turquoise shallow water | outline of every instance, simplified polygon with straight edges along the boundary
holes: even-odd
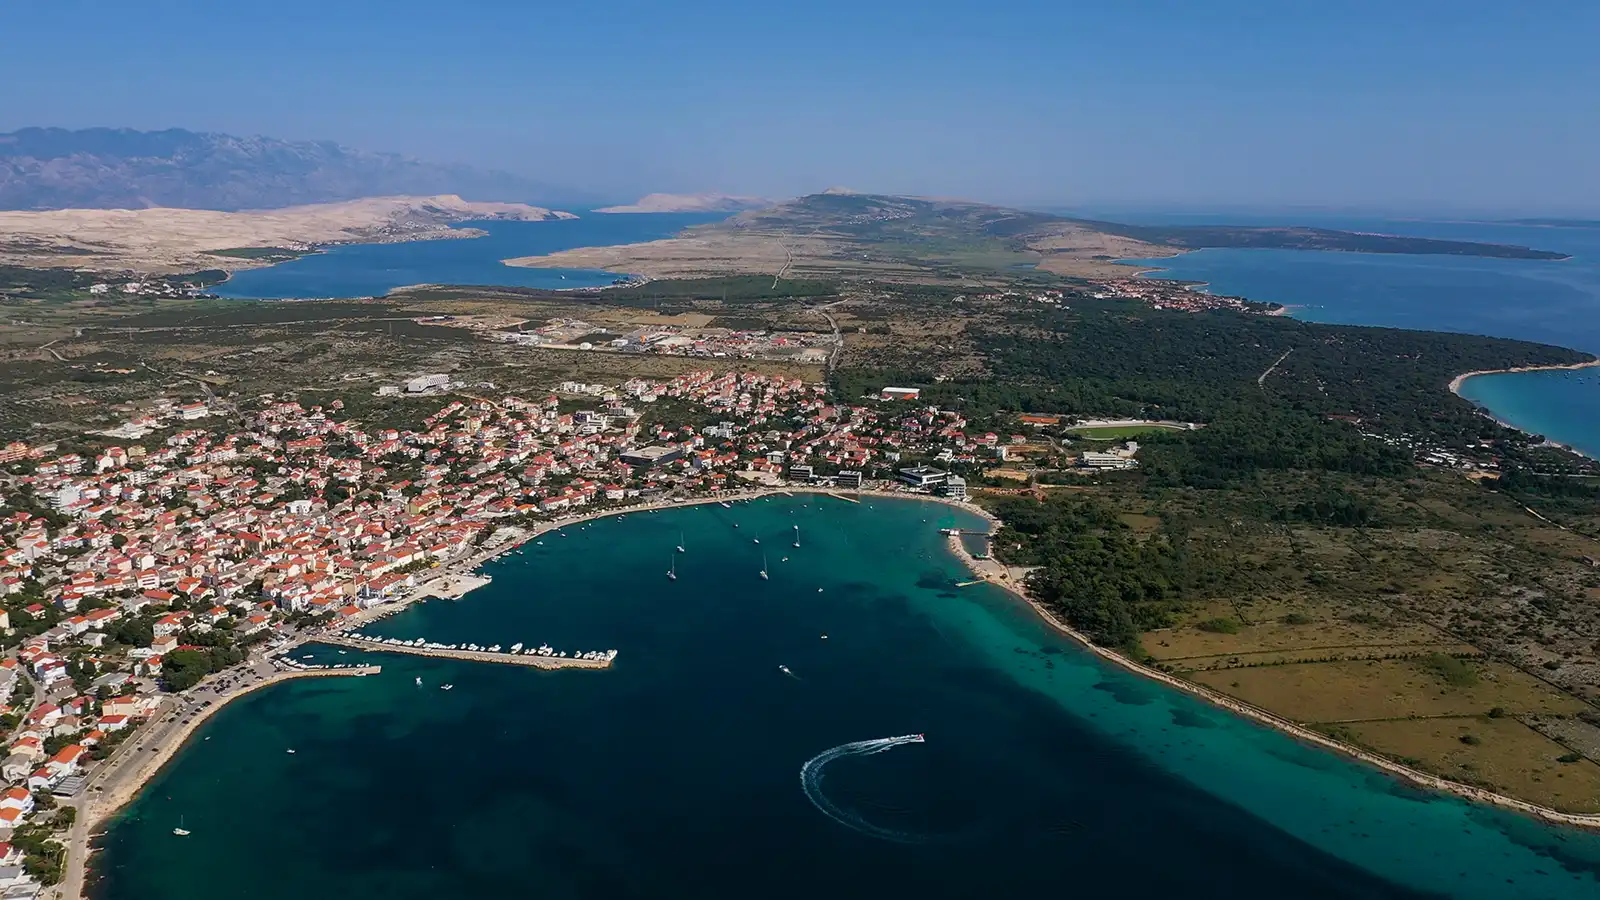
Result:
[[[1589,370],[1510,373],[1477,376],[1464,380],[1460,389],[1461,395],[1523,429],[1562,442],[1591,457],[1600,458],[1600,370]]]
[[[1310,223],[1329,227],[1525,245],[1572,254],[1572,259],[1557,262],[1441,256],[1419,256],[1266,250],[1207,250],[1140,264],[1162,266],[1159,277],[1207,282],[1213,292],[1287,304],[1295,316],[1312,321],[1471,333],[1544,342],[1600,354],[1600,229],[1525,227],[1491,224],[1332,220]],[[1498,418],[1595,455],[1600,455],[1600,380],[1520,374],[1468,379],[1462,395],[1488,407]]]
[[[98,861],[103,898],[572,897],[973,897],[1008,891],[1139,896],[1591,898],[1600,890],[1600,839],[1420,791],[1105,664],[1045,627],[1027,608],[991,586],[953,587],[965,574],[935,529],[980,524],[935,503],[878,500],[867,506],[816,497],[674,510],[574,526],[488,566],[495,583],[459,601],[429,601],[368,629],[381,634],[480,643],[547,642],[562,648],[619,648],[612,670],[553,672],[374,653],[381,676],[294,682],[250,696],[220,712],[111,828]],[[798,773],[806,760],[846,742],[922,732],[928,741],[832,763],[822,785],[827,800],[877,837],[825,816],[803,792]],[[663,577],[680,534],[687,548],[674,583]],[[306,652],[346,662],[361,656],[324,647]],[[764,547],[772,579],[757,579]],[[191,837],[169,834],[181,815]],[[789,546],[797,522],[803,547]]]
[[[377,297],[397,287],[420,284],[494,285],[551,289],[605,286],[614,281],[619,274],[589,270],[513,267],[502,264],[503,259],[545,254],[567,249],[633,243],[670,237],[687,227],[723,218],[714,214],[585,214],[576,219],[535,222],[482,221],[463,224],[488,232],[484,237],[399,243],[345,245],[272,266],[238,272],[215,290],[222,297],[243,299]]]

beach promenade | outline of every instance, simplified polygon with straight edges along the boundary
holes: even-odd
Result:
[[[92,836],[97,826],[132,800],[146,783],[170,760],[197,728],[229,702],[260,689],[298,678],[369,675],[382,671],[379,666],[359,666],[342,669],[284,670],[274,663],[270,655],[264,654],[252,658],[247,665],[210,676],[184,695],[169,695],[140,728],[133,732],[89,778],[81,795],[62,804],[77,808],[77,818],[67,836],[67,863],[62,882],[53,888],[54,896],[63,900],[81,900]]]

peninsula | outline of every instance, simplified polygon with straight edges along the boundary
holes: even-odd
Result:
[[[497,219],[527,221],[575,218],[572,214],[524,204],[473,202],[451,195],[425,197],[385,197],[273,209],[237,211],[157,208],[133,209],[69,209],[38,211],[0,211],[0,265],[111,270],[124,269],[146,274],[169,274],[207,270],[232,270],[262,266],[325,245],[477,237],[483,232],[453,227],[464,221]]]
[[[614,247],[585,248],[505,260],[515,266],[598,268],[660,278],[757,273],[790,277],[853,277],[908,282],[947,281],[975,275],[1014,275],[1019,268],[1075,277],[1119,277],[1128,274],[1118,260],[1166,257],[1196,249],[1233,247],[1411,254],[1444,254],[1559,261],[1565,254],[1519,246],[1443,240],[1299,227],[1218,226],[1140,226],[1014,209],[964,201],[856,193],[837,189],[738,214],[726,221],[693,227],[676,238]]]

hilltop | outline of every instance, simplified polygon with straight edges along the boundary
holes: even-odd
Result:
[[[26,128],[0,135],[0,209],[139,208],[161,207],[224,210],[272,208],[385,196],[456,194],[474,198],[568,204],[579,199],[574,193],[508,173],[459,165],[428,162],[396,154],[363,151],[324,141],[289,141],[259,136],[247,137],[173,129],[162,130]]]

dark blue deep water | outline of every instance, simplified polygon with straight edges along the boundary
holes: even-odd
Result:
[[[620,274],[577,269],[547,269],[505,266],[501,260],[576,248],[634,243],[671,237],[684,228],[726,217],[716,214],[583,214],[578,219],[535,222],[472,221],[463,225],[488,232],[484,237],[399,243],[344,245],[277,265],[238,272],[216,290],[220,296],[239,299],[340,298],[379,296],[395,288],[418,284],[493,285],[554,289],[610,285]]]
[[[381,634],[480,643],[547,642],[562,648],[619,648],[612,670],[554,672],[373,653],[381,676],[296,681],[254,694],[219,713],[111,828],[97,863],[106,900],[560,898],[726,898],[1086,896],[1217,898],[1592,898],[1600,895],[1600,839],[1408,788],[1379,774],[1106,665],[1048,629],[1026,608],[991,586],[955,587],[965,574],[935,529],[980,524],[935,503],[878,500],[862,506],[816,496],[674,510],[574,526],[487,566],[495,582],[459,601],[431,601],[368,628]],[[927,742],[836,760],[819,787],[843,820],[825,815],[801,788],[805,761],[847,742],[924,732]],[[687,548],[674,583],[663,577],[680,534]],[[765,548],[771,581],[757,578]],[[170,834],[181,816],[191,837]]]

